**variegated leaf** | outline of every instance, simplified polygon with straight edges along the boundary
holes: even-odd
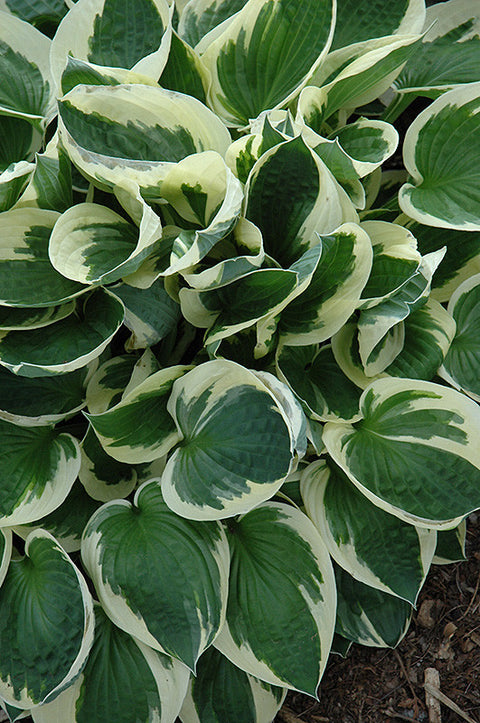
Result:
[[[51,513],[31,523],[23,525],[15,525],[13,531],[25,541],[32,530],[40,528],[50,533],[67,553],[80,551],[81,536],[86,525],[91,516],[100,505],[89,496],[78,481],[76,481],[64,501]]]
[[[6,331],[34,329],[44,327],[61,320],[67,317],[75,311],[76,305],[75,299],[55,306],[39,307],[22,307],[0,306],[0,331]]]
[[[7,211],[16,203],[26,187],[30,179],[35,168],[35,164],[22,160],[18,160],[14,157],[11,164],[9,157],[2,162],[0,149],[0,213]],[[20,157],[25,154],[21,150]],[[10,125],[10,119],[8,119],[8,125]],[[7,129],[2,129],[1,132]]]
[[[203,63],[193,48],[187,43],[173,30],[168,58],[160,78],[159,83],[162,87],[192,96],[205,103],[206,99],[206,91],[209,81],[209,76]]]
[[[330,235],[321,237],[323,249],[320,261],[306,290],[287,306],[280,318],[279,326],[282,342],[290,346],[308,345],[324,341],[337,332],[348,319],[357,306],[371,270],[372,260],[372,247],[368,234],[355,224],[343,224]]]
[[[226,25],[225,29],[208,44],[201,58],[212,75],[212,84],[209,90],[209,103],[218,115],[234,126],[246,125],[250,118],[256,118],[261,111],[283,105],[297,93],[308,76],[321,62],[329,48],[333,34],[334,18],[334,6],[331,0],[307,0],[301,3],[258,0],[250,0]]]
[[[226,21],[245,6],[247,0],[189,0],[181,14],[178,28],[181,36],[194,48],[206,35]]]
[[[184,723],[254,723],[272,723],[285,698],[286,690],[259,680],[241,670],[213,647],[203,653],[198,663],[196,677],[192,679],[180,712],[180,720]]]
[[[402,221],[414,235],[417,240],[419,250],[424,254],[445,247],[446,252],[441,264],[435,273],[432,284],[432,295],[439,303],[448,301],[458,286],[473,275],[480,273],[480,232],[464,231],[427,226],[411,220]]]
[[[322,122],[326,121],[341,108],[354,109],[370,102],[387,90],[413,52],[421,36],[414,34],[406,35],[393,35],[371,40],[366,40],[332,52],[309,80],[309,85],[320,87],[325,95],[325,99],[322,110]]]
[[[332,45],[333,50],[373,38],[396,34],[401,35],[421,32],[425,16],[425,5],[424,0],[398,0],[393,4],[386,6],[383,0],[338,0],[335,33]]]
[[[31,121],[40,128],[54,117],[54,105],[53,84],[50,72],[49,57],[51,42],[49,38],[28,23],[11,14],[0,10],[0,74],[2,81],[0,92],[0,114],[13,116]]]
[[[54,510],[64,501],[76,478],[80,467],[80,451],[78,441],[68,434],[58,432],[50,426],[18,426],[0,418],[0,450],[3,463],[4,477],[0,498],[0,518],[2,527],[28,523],[40,519]]]
[[[364,365],[377,361],[376,357],[381,349],[382,342],[388,334],[395,335],[395,328],[409,316],[414,311],[426,303],[431,287],[432,278],[445,253],[445,248],[438,251],[427,254],[422,258],[417,270],[394,293],[370,308],[362,309],[358,320],[359,346],[360,356]],[[371,368],[369,373],[374,374],[384,370],[394,359],[391,358],[376,368]],[[397,343],[395,356],[400,352],[403,345],[403,332],[396,332],[402,334],[401,343]]]
[[[66,374],[45,377],[27,378],[15,374],[0,365],[0,418],[14,423],[28,426],[54,424],[73,415],[82,409],[86,403],[86,391],[87,377],[90,371],[88,366]]]
[[[163,197],[181,218],[177,221],[181,227],[186,222],[200,226],[200,230],[183,230],[173,242],[169,265],[163,273],[169,275],[189,268],[199,263],[221,239],[225,237],[232,231],[240,214],[243,200],[243,188],[218,153],[211,151],[189,156],[171,168],[162,183],[161,192]]]
[[[310,464],[303,473],[301,480],[301,491],[307,513],[319,530],[332,557],[339,565],[358,581],[382,591],[398,596],[414,605],[429,569],[435,552],[437,535],[435,531],[413,527],[372,504],[348,479],[336,465],[327,459]],[[378,554],[380,548],[383,554]]]
[[[275,122],[279,117],[285,119],[285,113],[290,119],[290,111],[263,111],[259,117],[250,123],[251,133],[241,136],[230,145],[225,156],[225,161],[241,182],[245,183],[253,167],[262,154],[279,144],[300,133],[300,129],[291,129],[291,133],[285,133],[283,127],[277,128],[276,125],[282,126],[282,121]]]
[[[184,317],[194,325],[208,328],[206,343],[213,344],[233,334],[243,330],[259,322],[267,324],[273,319],[307,288],[318,266],[323,249],[317,238],[317,245],[308,249],[289,269],[270,268],[255,270],[225,285],[204,291],[181,289],[179,296]]]
[[[285,268],[297,260],[309,247],[318,243],[317,233],[329,233],[344,222],[357,220],[355,209],[326,166],[300,136],[275,146],[263,154],[252,170],[245,191],[246,199],[246,216],[261,230],[266,252]],[[282,213],[277,213],[280,206]]]
[[[35,152],[40,150],[43,142],[42,135],[31,123],[23,119],[6,115],[0,115],[0,172],[2,173],[8,169],[13,174],[14,169],[9,168],[10,165],[21,161],[32,162],[34,159]],[[9,176],[5,177],[8,181]]]
[[[167,409],[167,403],[174,381],[185,374],[189,367],[179,365],[166,368],[151,375],[123,396],[121,401],[106,411],[94,414],[86,414],[102,446],[108,455],[121,462],[135,464],[152,461],[166,454],[182,437]]]
[[[7,11],[20,18],[36,26],[46,23],[58,23],[67,11],[68,0],[66,4],[63,0],[0,0],[0,9]]]
[[[461,284],[452,296],[448,306],[448,311],[456,322],[456,332],[452,342],[439,373],[448,383],[461,390],[477,401],[480,401],[480,382],[479,375],[480,353],[479,331],[480,327],[480,274],[476,274]]]
[[[417,243],[411,231],[399,225],[382,221],[364,221],[361,226],[367,233],[371,239],[373,251],[373,259],[371,272],[366,285],[362,293],[361,308],[366,308],[374,306],[391,296],[407,282],[419,268],[422,256],[417,249]]]
[[[425,225],[469,231],[480,231],[480,167],[477,156],[480,137],[480,82],[457,87],[444,94],[419,114],[407,130],[403,148],[404,163],[413,181],[403,185],[399,192],[399,203],[402,210],[410,217]],[[442,148],[441,154],[435,153],[432,148]]]
[[[159,185],[173,164],[192,154],[213,149],[223,155],[231,141],[229,132],[220,119],[198,100],[192,97],[157,87],[137,84],[121,84],[113,86],[76,86],[59,101],[59,132],[62,143],[71,159],[80,170],[97,184],[108,189],[129,181],[138,184],[147,197],[161,198]]]
[[[49,246],[49,257],[53,267],[65,277],[83,284],[95,285],[112,283],[127,275],[136,271],[147,256],[155,250],[161,235],[161,226],[159,221],[142,234],[142,228],[138,229],[113,210],[105,206],[92,203],[80,203],[65,211],[57,221],[50,237]]]
[[[363,393],[360,404],[363,419],[353,424],[326,423],[322,437],[329,453],[350,479],[371,502],[403,520],[420,527],[444,529],[454,526],[466,515],[480,506],[479,480],[480,476],[480,458],[477,440],[480,429],[480,409],[476,403],[454,390],[434,383],[408,379],[384,378],[373,382]]]
[[[262,234],[258,228],[251,222],[241,216],[230,235],[219,242],[214,248],[215,256],[204,259],[202,263],[194,268],[182,271],[182,275],[191,288],[204,290],[224,286],[237,279],[260,267],[265,257]]]
[[[480,13],[469,0],[450,0],[446,2],[439,2],[427,8],[423,41],[395,81],[394,88],[400,93],[423,94],[426,90],[429,95],[432,90],[444,91],[462,84],[480,81],[480,72],[476,60],[480,51]]]
[[[150,648],[113,625],[99,605],[95,605],[95,638],[85,667],[77,681],[50,703],[32,709],[33,723],[104,723],[108,719],[121,723],[130,723],[134,715],[136,723],[174,723],[185,695],[189,677],[188,669],[180,663]],[[103,690],[105,697],[99,698],[98,690]]]
[[[387,367],[386,372],[391,376],[432,380],[437,372],[445,357],[455,336],[456,324],[450,313],[433,299],[429,299],[425,305],[411,313],[404,323],[404,330],[405,334],[403,348],[392,363]]]
[[[370,647],[393,648],[402,640],[409,627],[413,610],[412,606],[404,600],[369,586],[356,580],[340,567],[336,567],[335,571],[338,599],[337,618],[335,631],[343,637],[356,643]]]
[[[102,605],[113,622],[149,646],[178,658],[194,671],[197,659],[216,637],[225,617],[229,558],[228,544],[223,530],[219,522],[201,523],[185,520],[169,510],[165,504],[158,484],[155,480],[142,485],[136,492],[133,505],[125,500],[112,501],[100,508],[91,519],[85,530],[82,545],[82,558],[93,580]]]
[[[392,125],[380,120],[362,118],[357,121],[344,126],[334,131],[329,137],[338,140],[341,147],[351,158],[353,167],[361,179],[371,173],[393,155],[398,145],[399,138],[398,133]]]
[[[45,327],[26,331],[11,331],[0,337],[0,364],[17,374],[27,377],[36,377],[67,373],[83,367],[99,357],[108,345],[122,324],[124,312],[123,306],[119,300],[102,289],[96,291],[81,305],[76,314]]]
[[[138,0],[133,4],[125,0],[78,0],[71,8],[60,24],[52,43],[51,58],[52,71],[58,86],[69,55],[97,66],[103,66],[107,69],[114,68],[132,69],[157,81],[165,65],[170,47],[171,31],[171,14],[166,0]]]
[[[325,666],[333,637],[336,602],[336,595],[333,572],[329,556],[321,537],[309,519],[298,509],[285,504],[268,502],[229,524],[232,560],[226,622],[214,645],[236,665],[247,672],[269,683],[301,691],[314,696]]]
[[[52,229],[59,217],[58,212],[36,208],[18,208],[0,214],[0,232],[2,239],[0,254],[0,303],[9,306],[48,307],[77,296],[85,291],[85,287],[64,277],[53,268],[48,257],[48,244]]]
[[[147,289],[138,289],[126,284],[118,285],[111,289],[111,293],[120,298],[125,307],[125,317],[124,324],[133,333],[128,345],[128,349],[143,349],[154,345],[174,330],[181,317],[179,304],[168,295],[165,289],[163,280],[159,279]]]
[[[273,496],[295,464],[295,439],[302,421],[300,412],[292,406],[286,412],[281,401],[255,374],[236,363],[224,360],[214,360],[198,366],[174,384],[168,407],[183,439],[168,462],[162,478],[162,487],[166,503],[177,513],[188,518],[201,520],[220,519],[244,512]]]
[[[81,444],[81,466],[79,472],[79,479],[85,490],[91,498],[103,502],[127,497],[135,488],[137,480],[136,470],[132,466],[117,461],[104,451],[92,428],[90,426]]]
[[[18,708],[29,709],[36,705],[52,700],[77,677],[84,665],[92,644],[94,632],[93,603],[85,580],[65,552],[48,532],[40,530],[30,533],[25,545],[25,557],[12,561],[0,591],[0,688],[2,699]]]
[[[87,406],[90,414],[100,414],[121,401],[122,395],[129,382],[137,360],[135,356],[131,355],[123,355],[109,359],[101,364],[89,380],[86,393]]]
[[[359,402],[361,390],[347,378],[336,362],[330,345],[324,345],[319,349],[317,345],[292,347],[284,346],[279,348],[276,361],[279,378],[286,382],[301,401],[309,418],[319,421],[354,421],[359,418]]]

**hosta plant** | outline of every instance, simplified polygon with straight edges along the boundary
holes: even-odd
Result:
[[[0,0],[0,354],[0,697],[11,721],[30,715],[36,723],[268,723],[273,720],[289,688],[316,697],[329,653],[346,652],[352,641],[372,646],[395,646],[404,635],[430,565],[462,559],[466,516],[480,506],[480,83],[478,8],[469,0],[451,0],[426,8],[419,0],[187,0],[37,0]]]

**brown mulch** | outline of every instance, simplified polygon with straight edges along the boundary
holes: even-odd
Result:
[[[420,594],[415,614],[409,632],[396,650],[367,648],[353,645],[346,659],[332,654],[320,685],[319,702],[304,695],[292,693],[288,695],[284,706],[275,719],[275,723],[396,723],[400,721],[415,723],[459,723],[463,720],[480,723],[480,512],[469,517],[467,531],[466,562],[432,568]],[[425,670],[429,681],[434,683],[433,697],[429,698],[424,686]]]

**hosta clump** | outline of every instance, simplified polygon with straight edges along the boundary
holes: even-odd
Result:
[[[480,76],[472,59],[478,51],[480,22],[471,3],[455,0],[425,8],[422,0],[247,0],[136,0],[40,1],[0,0],[0,449],[4,471],[0,488],[0,698],[12,722],[30,713],[35,723],[97,722],[270,723],[289,689],[316,696],[330,650],[346,653],[351,642],[394,647],[403,637],[430,566],[463,558],[466,515],[480,507],[480,273]],[[408,130],[401,138],[394,124],[400,113]]]

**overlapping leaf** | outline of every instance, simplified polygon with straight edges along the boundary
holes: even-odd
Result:
[[[35,531],[27,538],[24,558],[12,561],[0,591],[0,635],[2,655],[0,665],[0,687],[2,698],[8,703],[18,708],[26,709],[55,698],[61,691],[75,680],[84,665],[93,641],[94,626],[92,597],[81,574],[64,551],[50,534],[44,531]]]
[[[165,65],[170,47],[171,31],[171,21],[168,3],[164,0],[138,0],[133,5],[125,0],[78,0],[63,19],[56,33],[52,44],[51,59],[52,69],[58,86],[69,55],[92,64],[94,68],[99,67],[132,69],[157,81]]]
[[[80,465],[80,451],[78,441],[68,434],[58,432],[50,426],[19,426],[7,421],[0,420],[1,437],[0,444],[3,463],[4,475],[0,498],[0,511],[1,527],[27,523],[41,518],[53,511],[64,501],[76,478]]]
[[[283,404],[265,384],[250,371],[234,362],[215,360],[198,366],[175,383],[167,406],[183,439],[167,464],[162,480],[162,487],[167,504],[178,514],[193,519],[220,519],[244,512],[274,495],[295,463],[295,452],[298,432],[302,423],[302,413],[291,400],[287,414]],[[288,397],[288,388],[284,392]]]
[[[250,0],[226,25],[224,30],[208,44],[201,58],[212,75],[212,84],[209,91],[209,102],[212,108],[231,125],[238,126],[246,125],[251,118],[256,118],[261,111],[283,105],[297,93],[309,74],[319,65],[330,46],[334,23],[334,7],[331,0],[307,0],[301,4],[276,0]]]
[[[209,723],[213,721],[225,723],[271,723],[282,704],[286,693],[283,689],[260,681],[241,670],[212,646],[200,657],[196,677],[192,679],[180,713],[181,723]]]
[[[176,365],[154,373],[123,396],[121,401],[106,411],[87,415],[92,426],[105,451],[117,461],[133,464],[152,461],[166,454],[182,437],[167,409],[167,403],[174,381],[183,375],[190,367]]]
[[[81,305],[76,314],[48,326],[26,331],[10,331],[0,338],[0,364],[17,374],[28,377],[36,377],[67,373],[83,367],[100,356],[122,324],[124,312],[123,305],[106,291],[101,289],[96,291]]]
[[[477,153],[480,134],[480,83],[471,83],[448,91],[426,108],[413,122],[406,133],[403,149],[404,163],[413,181],[403,185],[399,193],[399,204],[407,215],[423,224],[437,227],[471,231],[480,231],[479,167]],[[441,153],[433,152],[433,148],[441,148]]]
[[[461,284],[451,298],[448,308],[456,323],[456,332],[439,374],[455,387],[465,392],[475,400],[480,401],[480,389],[478,373],[478,368],[480,351],[478,334],[480,321],[480,275],[476,274]]]
[[[322,461],[309,465],[303,473],[301,481],[301,490],[307,513],[318,528],[333,559],[358,581],[387,593],[393,594],[414,604],[431,564],[436,546],[436,532],[411,526],[375,506],[356,489],[340,469],[330,461]],[[381,547],[382,555],[377,553]]]
[[[201,523],[183,519],[167,508],[157,481],[144,483],[136,493],[133,505],[125,500],[110,501],[96,512],[86,527],[82,544],[82,558],[93,580],[101,603],[114,623],[154,649],[167,653],[183,661],[191,670],[195,670],[196,660],[216,637],[223,623],[225,613],[229,557],[228,545],[222,528],[219,522]]]
[[[331,562],[321,537],[309,519],[297,509],[284,504],[267,502],[229,525],[232,560],[226,622],[214,645],[240,668],[271,684],[299,690],[314,696],[325,665],[333,637],[336,603],[335,587]]]
[[[223,155],[230,142],[229,132],[220,119],[198,100],[189,96],[152,86],[136,84],[121,84],[113,86],[76,86],[59,101],[59,130],[61,141],[71,159],[82,172],[102,186],[112,188],[127,181],[138,183],[144,192],[156,198],[161,198],[158,186],[173,164],[194,153],[213,149]]]
[[[109,718],[122,723],[130,723],[133,715],[143,723],[154,720],[160,723],[174,723],[184,697],[189,677],[187,668],[180,663],[150,648],[113,625],[100,606],[95,605],[95,637],[89,657],[80,678],[53,702],[32,709],[33,723],[102,723]],[[99,699],[98,690],[109,691],[111,697]]]
[[[477,440],[480,426],[479,406],[460,393],[434,383],[408,379],[389,378],[376,380],[363,393],[360,405],[363,419],[353,424],[340,424],[329,422],[324,427],[323,440],[329,453],[350,479],[371,502],[403,520],[421,527],[441,529],[451,527],[469,513],[480,506],[478,487],[480,468]]]

